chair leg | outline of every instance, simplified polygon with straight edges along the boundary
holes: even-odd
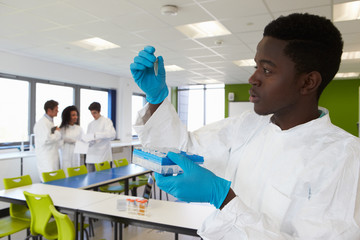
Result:
[[[90,240],[88,231],[85,229],[84,230],[84,231],[86,235],[87,240]]]
[[[153,185],[154,195],[154,199],[156,199],[156,193],[155,182]]]
[[[89,233],[91,234],[88,234],[92,237],[95,235],[94,232],[93,219],[91,218],[89,218]]]

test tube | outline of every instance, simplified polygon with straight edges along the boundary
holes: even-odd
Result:
[[[158,58],[156,58],[156,61],[154,63],[154,72],[157,77],[158,73]]]

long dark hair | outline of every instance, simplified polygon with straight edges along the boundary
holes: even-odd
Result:
[[[67,127],[69,124],[71,117],[71,113],[72,111],[76,111],[78,116],[77,122],[74,124],[79,125],[80,117],[79,112],[76,106],[72,105],[65,108],[62,113],[62,121],[60,127],[60,128]]]

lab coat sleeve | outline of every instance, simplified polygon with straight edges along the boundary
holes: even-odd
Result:
[[[61,132],[56,130],[52,135],[51,130],[51,126],[48,125],[43,123],[40,123],[35,125],[34,132],[38,141],[39,142],[43,144],[41,145],[52,145],[58,143],[59,145],[62,137]]]
[[[115,139],[116,133],[115,128],[114,130],[113,124],[111,120],[107,118],[102,119],[106,122],[104,124],[104,129],[101,131],[96,131],[94,134],[95,141],[96,140],[111,140]]]
[[[255,211],[247,207],[241,200],[241,193],[229,203],[221,210],[217,210],[206,219],[197,233],[204,239],[224,239],[233,240],[231,239],[252,240],[258,239],[267,240],[335,240],[355,240],[360,239],[359,217],[360,211],[359,207],[360,199],[358,190],[360,165],[358,155],[360,151],[356,150],[343,161],[344,163],[340,169],[327,169],[319,168],[313,172],[309,171],[304,179],[300,179],[291,197],[291,202],[282,223],[276,223],[266,215]],[[311,182],[317,183],[312,186],[310,193],[308,187]],[[322,175],[330,177],[327,178],[319,177]],[[351,147],[346,150],[352,151]],[[323,173],[329,171],[329,173]]]
[[[133,126],[138,135],[141,142],[144,147],[155,148],[174,148],[203,156],[205,161],[204,166],[220,177],[225,177],[225,170],[229,157],[232,139],[234,135],[234,127],[237,124],[231,124],[235,119],[226,119],[203,127],[193,132],[188,132],[186,128],[179,118],[174,108],[168,100],[164,100],[164,101],[150,118],[148,114],[148,104],[137,114],[139,114],[134,126]]]

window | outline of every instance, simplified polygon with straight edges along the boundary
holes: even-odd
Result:
[[[193,131],[207,124],[220,120],[224,118],[224,85],[199,85],[191,86],[179,87],[178,92],[178,112],[181,120],[187,127],[188,131]]]
[[[81,89],[80,92],[80,125],[84,131],[85,132],[87,131],[87,127],[90,122],[94,120],[94,119],[88,109],[89,105],[93,102],[99,102],[101,106],[101,110],[100,112],[102,116],[108,117],[108,92],[106,91],[97,90],[89,89]]]
[[[132,125],[134,125],[136,120],[138,111],[143,108],[146,103],[146,99],[145,95],[139,94],[133,94],[132,97]],[[136,133],[132,127],[132,136],[136,136]]]
[[[0,119],[0,142],[3,143],[15,142],[28,141],[29,137],[29,123],[28,119],[29,113],[29,82],[25,81],[11,79],[1,78],[0,76],[0,81],[1,85],[0,90],[0,108],[2,113],[2,117]]]
[[[213,84],[215,85],[206,85],[205,97],[205,114],[206,112],[205,120],[205,124],[209,124],[220,120],[224,118],[225,113],[224,110],[225,104],[224,85],[222,84],[218,85]]]
[[[116,112],[116,90],[106,89],[95,89],[88,87],[65,83],[57,82],[51,82],[47,80],[36,79],[19,76],[4,74],[0,73],[0,108],[4,116],[0,119],[0,148],[15,148],[20,146],[20,142],[24,142],[27,148],[30,133],[32,133],[34,124],[45,114],[44,105],[46,101],[53,99],[59,103],[59,111],[58,115],[54,120],[54,124],[59,126],[61,122],[61,114],[64,108],[71,105],[75,105],[79,107],[81,124],[85,132],[88,124],[93,119],[88,109],[89,104],[96,101],[102,105],[101,114],[115,120]],[[112,105],[111,109],[107,108]]]
[[[56,100],[59,104],[58,109],[59,111],[57,117],[54,117],[54,126],[60,126],[62,120],[61,115],[63,111],[67,106],[74,105],[74,89],[73,87],[57,85],[52,84],[36,83],[36,118],[35,116],[36,122],[45,114],[44,105],[46,101],[51,100]]]

